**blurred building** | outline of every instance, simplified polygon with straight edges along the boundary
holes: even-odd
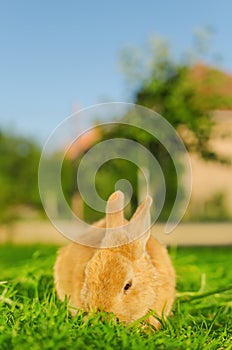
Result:
[[[195,154],[190,154],[192,166],[193,183],[192,194],[188,213],[190,217],[202,218],[206,219],[224,220],[232,218],[232,111],[226,110],[218,110],[214,112],[215,127],[214,125],[210,142],[211,150],[218,154],[221,159],[221,162],[211,160],[205,161]]]
[[[217,162],[212,160],[205,161],[195,154],[190,154],[192,164],[193,184],[192,195],[188,212],[188,216],[195,218],[222,220],[232,219],[232,75],[214,68],[202,64],[194,67],[191,71],[191,78],[200,96],[207,100],[214,96],[216,109],[212,111],[212,118],[215,125],[213,126],[211,138],[209,143],[211,151],[216,153],[221,161]]]

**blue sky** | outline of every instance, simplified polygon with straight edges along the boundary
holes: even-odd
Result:
[[[231,22],[232,4],[231,0],[197,0],[193,1],[179,0],[139,0],[119,0],[115,1],[105,0],[92,1],[88,0],[19,0],[0,0],[0,126],[26,135],[30,135],[43,142],[53,129],[78,106],[86,107],[102,101],[126,101],[131,102],[132,90],[126,83],[123,75],[119,68],[119,59],[122,48],[129,45],[143,48],[149,38],[153,33],[169,40],[175,54],[179,54],[192,45],[194,31],[209,26],[214,28],[214,34],[210,41],[212,54],[219,54],[222,58],[220,65],[224,69],[232,73],[232,26]]]

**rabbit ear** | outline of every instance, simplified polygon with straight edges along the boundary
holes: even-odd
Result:
[[[151,197],[147,196],[146,198],[140,205],[131,219],[129,223],[124,219],[123,211],[124,201],[124,196],[122,192],[119,191],[115,192],[109,197],[106,208],[106,230],[104,239],[102,241],[101,247],[108,247],[124,245],[130,242],[134,241],[133,247],[135,247],[135,251],[132,255],[139,258],[145,250],[146,243],[150,235],[150,208],[152,201]]]
[[[109,197],[106,208],[106,230],[104,239],[102,241],[101,247],[115,247],[124,244],[128,243],[128,236],[125,230],[124,231],[122,227],[128,222],[124,218],[123,210],[124,204],[124,194],[120,191],[116,191]]]
[[[122,192],[120,191],[116,191],[109,197],[106,208],[106,228],[114,228],[119,227],[124,225],[124,216],[123,212],[124,202],[124,196]]]
[[[150,207],[152,203],[152,198],[148,195],[145,200],[140,204],[135,213],[131,219],[129,224],[128,225],[128,229],[130,240],[136,240],[135,243],[136,248],[139,254],[141,254],[145,251],[145,247],[148,239],[150,235],[150,228],[151,224],[150,213]]]
[[[138,219],[138,217],[141,218],[150,217],[150,207],[152,203],[152,199],[151,196],[148,195],[141,203],[134,214],[133,215],[130,221],[132,222],[133,221]]]

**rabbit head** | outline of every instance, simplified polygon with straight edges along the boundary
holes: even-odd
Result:
[[[146,244],[150,234],[150,213],[151,197],[148,196],[140,205],[130,221],[128,222],[124,219],[123,210],[123,204],[124,200],[122,192],[117,191],[111,195],[107,203],[106,214],[106,233],[102,243],[102,248],[97,250],[85,268],[85,277],[81,293],[81,298],[84,309],[89,310],[96,310],[100,309],[107,312],[113,312],[116,317],[120,320],[129,323],[145,315],[151,309],[156,297],[155,291],[157,287],[157,279],[156,270],[146,250]]]

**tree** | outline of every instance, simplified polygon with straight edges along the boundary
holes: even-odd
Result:
[[[26,205],[37,209],[41,209],[41,205],[37,182],[37,174],[40,155],[40,147],[30,140],[21,136],[10,135],[0,131],[0,181],[1,185],[0,198],[0,215],[1,221],[10,221],[13,219],[18,217],[17,206],[22,205]]]
[[[133,80],[136,85],[134,92],[134,102],[152,109],[159,113],[171,123],[184,139],[187,148],[191,151],[195,151],[204,158],[209,159],[218,159],[216,154],[212,153],[209,147],[208,143],[214,123],[213,117],[213,111],[219,109],[232,109],[232,78],[227,74],[216,67],[203,64],[207,50],[208,42],[206,37],[209,33],[206,31],[195,37],[195,46],[188,53],[183,54],[179,60],[174,58],[171,52],[167,41],[153,37],[151,43],[147,61],[138,50],[131,48],[125,50],[122,55],[124,71],[129,80]]]
[[[169,121],[182,137],[188,150],[196,152],[203,158],[213,160],[222,160],[209,148],[209,143],[212,127],[214,125],[213,114],[213,110],[232,108],[232,96],[230,86],[230,82],[231,78],[225,73],[214,67],[210,67],[197,61],[196,57],[193,61],[185,60],[175,60],[172,55],[166,42],[157,40],[154,46],[149,64],[143,62],[138,52],[133,57],[134,51],[130,50],[124,53],[125,65],[130,77],[137,77],[135,93],[134,94],[134,103],[150,108],[157,112]],[[149,149],[158,161],[163,171],[166,182],[167,190],[164,208],[160,216],[160,220],[165,220],[169,215],[175,199],[177,187],[177,179],[174,165],[164,146],[162,145],[149,134],[123,126],[118,126],[106,134],[104,138],[121,137],[127,137],[139,142]],[[145,73],[141,77],[141,70]]]

